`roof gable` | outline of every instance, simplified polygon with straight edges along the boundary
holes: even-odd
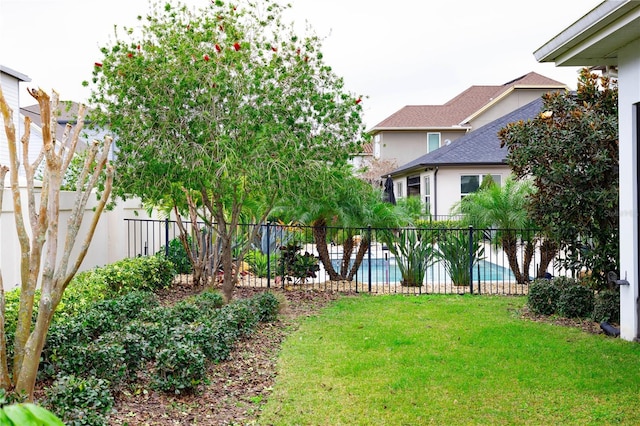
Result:
[[[506,147],[501,148],[498,132],[508,124],[514,122],[532,119],[539,114],[543,105],[542,98],[537,99],[474,131],[467,134],[448,145],[420,157],[394,170],[391,174],[396,175],[404,173],[412,169],[417,168],[451,165],[493,165],[504,164],[508,152]]]
[[[498,86],[476,85],[470,87],[442,105],[410,105],[404,107],[372,128],[371,131],[386,129],[435,128],[442,128],[460,126],[465,120],[476,112],[484,108],[505,93],[518,88],[566,88],[565,84],[533,72],[532,72]]]

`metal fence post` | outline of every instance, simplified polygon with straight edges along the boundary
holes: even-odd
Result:
[[[371,229],[371,225],[368,225],[368,230],[367,228],[368,236],[368,288],[368,292],[371,293],[372,291],[372,273],[371,250],[372,234]]]
[[[469,224],[469,246],[468,244],[469,250],[469,277],[470,293],[473,294],[473,272],[474,256],[474,252],[473,247],[474,249],[473,238],[473,226]]]
[[[266,232],[267,248],[266,252],[267,260],[267,288],[270,288],[271,281],[270,254],[270,224],[271,223],[267,222],[266,227]]]
[[[165,218],[165,255],[168,259],[169,255],[169,219],[167,218]]]

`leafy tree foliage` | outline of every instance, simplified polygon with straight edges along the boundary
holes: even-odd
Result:
[[[192,10],[177,1],[154,5],[139,30],[125,28],[108,47],[102,49],[105,58],[94,66],[92,99],[101,112],[92,118],[96,124],[110,127],[117,139],[116,192],[121,196],[137,195],[149,204],[188,207],[202,220],[215,222],[221,249],[225,295],[230,298],[235,278],[232,265],[231,241],[243,209],[250,200],[261,200],[263,207],[259,222],[265,219],[277,199],[293,193],[302,186],[319,184],[315,177],[319,170],[345,163],[351,154],[359,151],[364,131],[361,115],[361,98],[346,92],[342,82],[323,61],[321,42],[316,35],[297,36],[292,25],[283,23],[282,14],[286,8],[268,0],[233,5],[217,0],[201,10]]]
[[[513,123],[502,129],[499,136],[509,150],[508,161],[516,176],[521,179],[532,177],[537,191],[529,197],[528,209],[533,220],[567,252],[566,266],[575,269],[585,268],[591,271],[594,278],[604,280],[605,272],[618,269],[618,189],[619,185],[618,162],[618,94],[616,81],[604,76],[599,76],[584,69],[580,74],[577,91],[573,93],[548,93],[543,97],[544,105],[543,110],[535,119]]]

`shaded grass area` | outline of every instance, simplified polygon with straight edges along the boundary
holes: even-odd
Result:
[[[260,424],[289,425],[325,425],[506,424],[573,424],[577,425],[640,424],[640,345],[589,333],[576,329],[522,320],[519,312],[527,301],[523,298],[431,295],[418,297],[396,296],[373,296],[345,297],[325,309],[321,315],[305,319],[298,330],[285,341],[279,361],[276,386],[259,419]]]

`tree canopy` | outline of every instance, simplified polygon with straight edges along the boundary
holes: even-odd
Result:
[[[513,123],[502,129],[499,135],[503,144],[507,146],[509,152],[507,160],[518,178],[533,178],[536,190],[529,198],[528,209],[532,218],[537,225],[544,229],[547,235],[557,241],[567,254],[565,266],[575,269],[586,268],[598,279],[604,279],[606,271],[618,271],[618,192],[619,184],[618,161],[618,94],[616,81],[605,76],[599,76],[583,68],[580,75],[576,92],[552,92],[543,96],[544,105],[541,113],[532,120]]]
[[[121,196],[140,196],[146,203],[184,206],[188,198],[216,222],[221,238],[231,235],[247,200],[263,200],[262,220],[267,216],[275,201],[296,191],[299,186],[320,184],[313,178],[319,170],[344,163],[360,149],[364,133],[361,98],[346,91],[343,82],[323,61],[320,38],[312,34],[298,37],[292,24],[283,23],[284,6],[268,0],[233,5],[217,0],[204,9],[194,10],[178,2],[155,4],[146,18],[140,17],[141,28],[125,28],[115,34],[115,40],[101,51],[105,58],[95,64],[91,100],[98,108],[93,121],[101,126],[108,126],[116,137],[117,155],[114,191]]]

